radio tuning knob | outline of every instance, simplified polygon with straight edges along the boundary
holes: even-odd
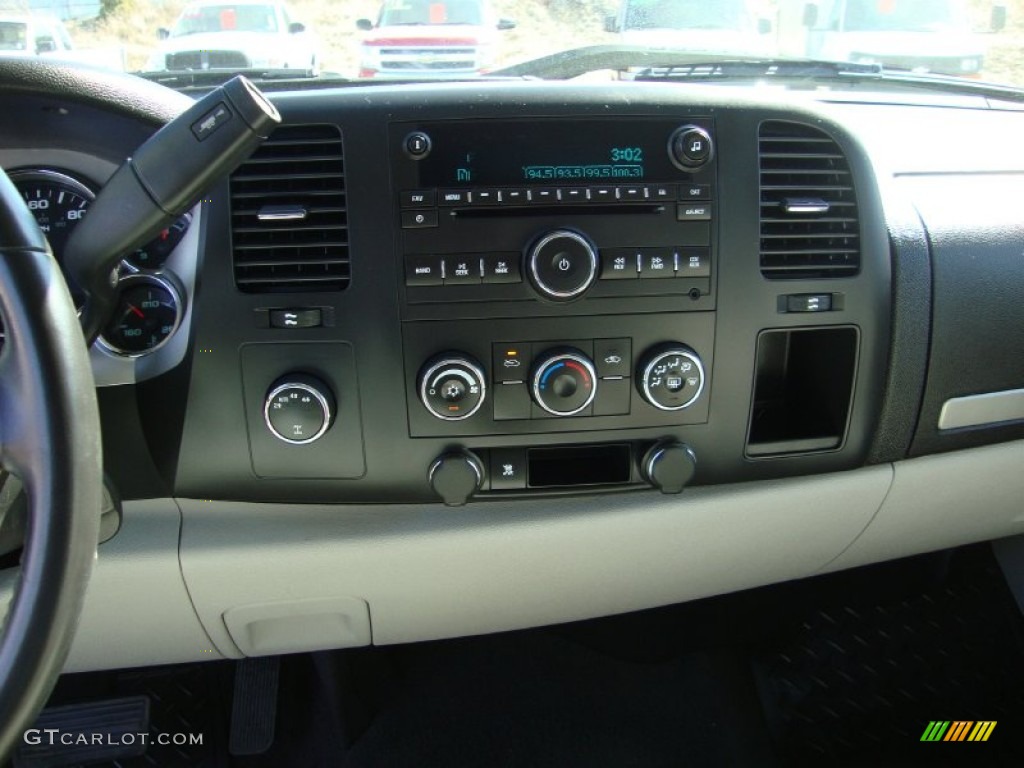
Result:
[[[582,295],[594,282],[598,273],[598,257],[594,245],[580,233],[570,230],[555,230],[540,238],[530,247],[527,257],[527,267],[532,284],[541,295],[553,301],[569,301]]]
[[[702,362],[696,352],[683,344],[671,343],[655,347],[643,356],[637,371],[636,383],[642,397],[651,405],[660,410],[669,411],[682,410],[692,405],[701,395],[705,382],[705,374]]]
[[[675,130],[670,137],[668,144],[669,157],[674,165],[684,171],[693,172],[704,166],[712,159],[714,148],[710,134],[703,128],[693,125],[685,125]]]

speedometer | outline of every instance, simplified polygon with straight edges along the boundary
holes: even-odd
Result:
[[[10,176],[49,242],[55,256],[61,262],[64,247],[73,228],[84,216],[95,197],[94,193],[86,185],[70,176],[56,171],[41,170],[11,171]]]
[[[90,188],[73,177],[57,171],[45,169],[12,171],[9,175],[48,241],[56,259],[66,273],[63,257],[64,248],[73,229],[85,215],[96,196]],[[69,288],[76,305],[81,306],[84,299],[83,292],[69,282]]]

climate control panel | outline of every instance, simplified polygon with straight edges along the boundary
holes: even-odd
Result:
[[[404,341],[408,372],[410,431],[412,436],[457,436],[548,433],[703,423],[707,420],[713,348],[714,312],[661,314],[620,317],[566,317],[556,325],[567,334],[551,339],[551,323],[541,320],[491,320],[485,323],[440,322],[405,323]]]

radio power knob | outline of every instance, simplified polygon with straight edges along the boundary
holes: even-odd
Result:
[[[570,230],[555,230],[540,238],[529,248],[527,256],[527,268],[533,286],[544,297],[554,301],[568,301],[579,297],[592,285],[598,275],[598,257],[594,245],[580,233]]]

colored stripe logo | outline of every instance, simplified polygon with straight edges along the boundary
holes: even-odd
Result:
[[[920,739],[923,742],[936,742],[940,741],[951,742],[981,742],[988,741],[998,721],[930,721]]]

